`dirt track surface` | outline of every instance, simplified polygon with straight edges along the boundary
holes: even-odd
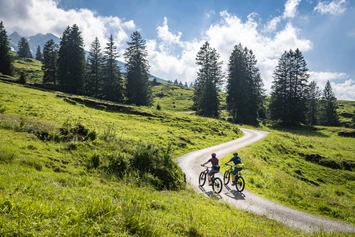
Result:
[[[289,227],[307,232],[317,232],[321,231],[330,232],[355,232],[355,226],[345,224],[329,220],[312,215],[300,212],[270,201],[245,190],[241,193],[237,192],[235,188],[230,184],[224,186],[222,192],[216,197],[238,208],[264,216],[282,223]],[[212,152],[216,153],[218,157],[223,157],[239,149],[255,142],[267,136],[268,133],[264,131],[245,129],[240,129],[244,132],[244,136],[236,140],[200,150],[194,151],[177,158],[177,162],[185,173],[187,182],[199,193],[203,193],[209,196],[216,195],[212,192],[212,188],[206,184],[201,188],[198,184],[198,176],[205,169],[200,165],[208,160]],[[223,180],[223,176],[220,173],[216,175]]]

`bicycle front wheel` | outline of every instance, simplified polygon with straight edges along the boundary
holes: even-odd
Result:
[[[223,185],[221,179],[217,177],[217,178],[214,179],[212,186],[213,191],[218,194],[222,191]]]
[[[229,183],[230,179],[230,174],[232,174],[228,171],[227,170],[224,174],[223,179],[224,184],[227,185]]]
[[[206,180],[206,173],[205,172],[201,172],[199,176],[199,185],[202,186],[205,184]]]
[[[237,179],[236,186],[236,188],[238,192],[242,192],[244,190],[245,186],[245,181],[243,177],[239,176]]]

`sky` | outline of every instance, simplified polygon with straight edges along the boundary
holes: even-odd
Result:
[[[86,50],[88,50],[95,37],[99,38],[102,49],[107,42],[108,37],[112,34],[118,47],[120,60],[124,61],[123,54],[132,32],[138,30],[146,41],[151,74],[167,80],[177,80],[189,84],[195,80],[198,68],[195,61],[196,55],[203,43],[209,41],[210,45],[217,50],[223,63],[223,69],[226,73],[230,55],[235,45],[240,43],[253,51],[258,61],[258,65],[267,93],[271,90],[274,69],[284,51],[299,49],[303,54],[308,66],[311,81],[315,81],[322,91],[328,79],[338,100],[355,100],[355,0],[229,0],[68,0],[0,0],[0,18],[9,34],[16,30],[21,36],[30,36],[40,33],[51,33],[60,37],[67,26],[77,24],[82,32]]]

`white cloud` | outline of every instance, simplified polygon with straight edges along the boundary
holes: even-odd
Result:
[[[302,39],[298,36],[299,32],[290,22],[272,37],[264,36],[259,30],[259,23],[254,19],[256,14],[250,14],[245,22],[239,18],[225,11],[220,13],[220,20],[210,26],[208,30],[199,38],[189,42],[180,40],[181,34],[175,35],[170,32],[161,33],[162,28],[168,30],[167,21],[164,20],[163,26],[157,28],[158,40],[150,40],[147,47],[151,66],[151,73],[159,77],[166,78],[173,80],[176,79],[190,83],[195,80],[198,68],[195,63],[195,58],[199,49],[205,41],[209,41],[212,47],[216,48],[217,52],[221,55],[221,59],[224,63],[224,70],[226,70],[230,55],[235,45],[239,43],[248,48],[252,49],[258,61],[258,66],[261,72],[266,87],[269,91],[271,84],[273,71],[277,63],[279,58],[285,50],[295,49],[298,48],[303,52],[309,51],[312,47],[312,43],[306,39]],[[171,54],[170,52],[178,52],[180,53]]]
[[[182,34],[183,33],[179,32],[177,33],[179,34],[175,35],[169,31],[168,22],[166,17],[164,17],[164,19],[163,26],[158,26],[157,29],[157,34],[160,39],[164,42],[168,43],[172,43],[179,44],[180,42],[180,38]]]
[[[215,11],[213,10],[211,10],[207,12],[206,11],[205,15],[208,19],[209,18],[213,15],[215,15]]]
[[[126,21],[117,17],[103,17],[92,11],[87,9],[83,9],[73,10],[75,9],[66,10],[59,8],[57,0],[0,0],[0,15],[8,32],[16,31],[21,35],[26,36],[30,36],[37,33],[52,33],[60,37],[67,26],[70,25],[77,24],[82,32],[86,49],[88,49],[95,37],[98,37],[102,45],[106,43],[108,36],[112,33],[117,41],[118,46],[123,45],[128,38],[127,32],[133,31],[136,27],[133,21]]]
[[[319,2],[317,6],[315,7],[313,11],[315,11],[323,15],[325,14],[336,15],[341,14],[346,11],[346,8],[347,0],[333,0],[335,1],[325,2]]]
[[[274,32],[277,28],[278,24],[284,20],[291,19],[295,17],[296,17],[297,9],[298,6],[301,0],[288,0],[285,4],[285,9],[282,16],[278,16],[273,18],[265,25],[264,30],[266,32]]]
[[[310,76],[310,81],[315,81],[321,90],[323,90],[328,80],[331,82],[332,89],[336,96],[338,100],[355,100],[355,80],[351,79],[350,78],[346,73],[340,72],[309,72]]]
[[[355,80],[349,79],[342,83],[331,83],[332,88],[338,100],[348,100],[355,101]]]
[[[288,0],[285,5],[285,10],[283,16],[283,17],[288,18],[294,18],[296,16],[297,8],[299,4],[302,1],[300,0]]]

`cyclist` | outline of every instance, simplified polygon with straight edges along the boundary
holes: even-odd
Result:
[[[214,174],[219,172],[220,168],[219,164],[219,160],[216,156],[216,153],[212,153],[211,156],[212,156],[209,160],[202,164],[200,165],[203,166],[209,163],[210,161],[212,165],[212,168],[208,173],[209,184],[211,187],[212,183],[211,176]]]
[[[241,158],[239,157],[237,152],[235,152],[234,151],[233,156],[226,164],[227,165],[231,162],[233,161],[234,165],[242,164]],[[232,173],[232,186],[236,185],[235,177],[237,176],[238,172],[238,171],[242,170],[240,168],[234,167],[234,169]]]

